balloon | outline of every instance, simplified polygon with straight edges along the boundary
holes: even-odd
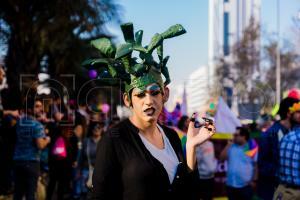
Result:
[[[91,79],[95,79],[96,78],[98,74],[96,70],[92,69],[93,70],[89,70],[89,76]]]
[[[103,113],[107,113],[110,109],[110,106],[107,104],[105,103],[101,105],[101,109]]]

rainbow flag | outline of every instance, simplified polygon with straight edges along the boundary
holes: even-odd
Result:
[[[244,153],[248,156],[252,158],[254,158],[256,155],[258,151],[258,146],[257,142],[253,139],[250,139],[244,149]]]

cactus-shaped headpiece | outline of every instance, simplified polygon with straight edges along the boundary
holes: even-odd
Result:
[[[134,33],[133,23],[121,24],[121,27],[124,37],[126,43],[118,45],[117,47],[107,38],[102,38],[91,41],[91,44],[100,51],[103,58],[89,59],[83,62],[83,66],[96,69],[101,72],[108,72],[110,78],[117,78],[122,80],[125,84],[125,92],[128,93],[134,88],[138,88],[144,90],[150,84],[157,83],[163,91],[164,86],[170,83],[170,79],[167,64],[169,56],[164,57],[163,52],[163,40],[177,36],[178,36],[186,32],[182,25],[178,24],[171,27],[161,34],[157,33],[153,36],[150,43],[146,46],[142,46],[143,31],[141,30]],[[154,50],[156,50],[159,61],[155,61],[152,55]],[[139,59],[131,56],[134,50],[139,53]],[[161,74],[165,77],[164,83]]]

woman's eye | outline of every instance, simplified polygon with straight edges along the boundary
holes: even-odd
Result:
[[[151,92],[152,97],[153,96],[157,96],[156,95],[160,94],[160,91],[159,90]]]
[[[136,95],[138,98],[143,98],[145,95],[144,91],[143,93],[140,93]]]

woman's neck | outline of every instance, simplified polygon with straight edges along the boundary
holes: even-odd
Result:
[[[144,122],[135,118],[134,116],[133,116],[129,118],[131,122],[132,123],[139,129],[141,133],[145,135],[149,135],[149,136],[154,134],[154,133],[157,128],[157,121],[149,122]]]
[[[101,136],[97,136],[93,135],[92,139],[96,142],[99,140],[100,140]]]

